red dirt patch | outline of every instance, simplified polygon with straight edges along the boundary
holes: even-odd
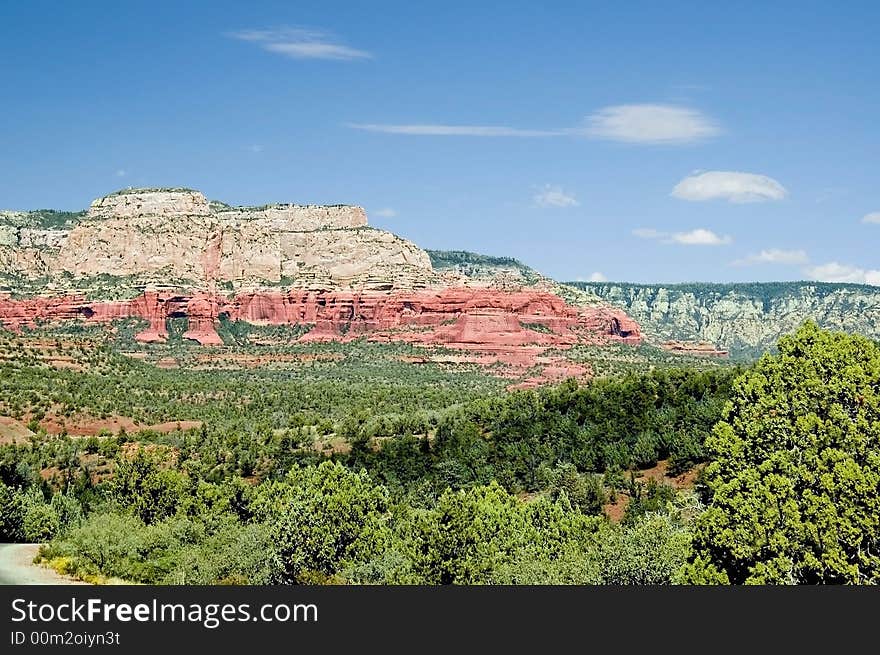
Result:
[[[705,465],[701,464],[677,476],[670,476],[668,472],[669,460],[661,460],[652,468],[634,471],[636,482],[645,483],[651,479],[660,484],[670,485],[677,490],[692,489],[697,478]],[[624,491],[618,491],[614,502],[606,503],[602,510],[612,522],[620,522],[623,518],[628,504],[631,499],[630,495]],[[629,470],[626,475],[630,474]]]
[[[643,481],[653,479],[657,482],[667,484],[673,486],[676,490],[693,488],[696,480],[705,465],[701,464],[677,476],[670,476],[668,472],[669,466],[669,460],[661,460],[652,468],[636,471],[636,479]]]
[[[628,504],[630,500],[630,496],[622,492],[618,492],[615,501],[607,504],[602,508],[605,514],[613,523],[620,523],[624,516]]]
[[[103,419],[92,417],[86,414],[75,414],[69,417],[60,417],[53,414],[49,414],[40,421],[40,426],[49,434],[57,435],[65,432],[70,436],[96,436],[104,432],[116,434],[123,430],[128,433],[134,433],[144,430],[150,430],[161,433],[167,433],[179,430],[199,429],[203,422],[190,420],[174,421],[169,421],[152,425],[146,424],[139,424],[129,417],[114,416]]]

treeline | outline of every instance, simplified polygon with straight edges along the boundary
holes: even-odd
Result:
[[[196,480],[166,460],[167,453],[141,451],[122,467],[107,488],[104,506],[73,522],[40,552],[47,563],[60,571],[98,582],[111,576],[135,582],[166,584],[421,584],[670,583],[689,555],[686,512],[679,508],[645,516],[623,527],[576,510],[563,493],[525,503],[494,483],[461,491],[446,490],[429,508],[395,502],[392,495],[363,471],[356,473],[339,463],[325,462],[317,466],[293,467],[284,478],[251,486],[235,478],[217,484]]]
[[[559,465],[570,464],[580,473],[606,473],[606,480],[616,481],[626,469],[652,467],[660,460],[669,459],[671,473],[682,473],[705,459],[704,441],[719,418],[739,369],[702,370],[665,370],[600,380],[580,387],[573,379],[560,385],[478,400],[442,414],[435,426],[413,424],[407,416],[397,420],[350,416],[339,425],[340,434],[353,446],[346,463],[353,468],[365,467],[385,484],[400,487],[430,479],[438,489],[470,487],[496,481],[511,492],[545,490]]]
[[[34,438],[28,445],[1,447],[0,492],[9,499],[0,522],[0,539],[53,541],[43,554],[59,570],[95,580],[107,576],[148,583],[502,583],[671,582],[688,554],[691,497],[677,497],[669,486],[637,483],[624,470],[671,456],[679,470],[703,459],[703,438],[720,413],[734,375],[732,370],[710,371],[658,371],[579,386],[573,380],[556,387],[480,399],[432,415],[397,413],[376,415],[361,411],[322,427],[351,448],[325,455],[314,448],[315,425],[305,423],[278,430],[265,425],[245,433],[204,427],[165,435],[147,432],[95,438]],[[620,491],[632,497],[621,525],[605,519],[602,506]],[[516,495],[528,491],[529,503]]]

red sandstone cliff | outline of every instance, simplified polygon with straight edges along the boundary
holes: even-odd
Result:
[[[579,343],[598,344],[612,342],[635,344],[642,342],[639,326],[622,311],[611,307],[575,308],[554,294],[541,291],[505,291],[480,288],[448,288],[439,290],[402,292],[312,292],[302,291],[254,292],[228,298],[212,293],[181,294],[166,292],[149,292],[129,301],[90,301],[81,297],[13,299],[9,294],[0,294],[0,324],[12,329],[41,322],[81,321],[107,324],[118,318],[140,317],[149,323],[135,338],[143,342],[161,342],[168,338],[167,319],[187,317],[189,326],[183,336],[204,345],[223,345],[215,327],[219,317],[265,325],[308,324],[313,326],[301,341],[351,340],[363,336],[376,341],[403,341],[428,347],[437,346],[467,354],[451,356],[454,361],[504,365],[514,378],[532,369],[541,371],[518,385],[526,387],[571,376],[580,377],[590,374],[588,366],[571,363],[558,355],[544,354],[548,349],[563,350]],[[451,361],[448,354],[428,357],[440,361]]]
[[[12,329],[41,322],[81,320],[91,323],[108,323],[117,318],[139,317],[148,321],[150,325],[136,337],[143,342],[161,341],[167,338],[166,319],[173,317],[187,317],[190,325],[184,336],[205,345],[222,344],[214,325],[221,313],[230,319],[265,325],[310,324],[314,326],[303,340],[349,339],[362,335],[436,344],[520,346],[528,344],[563,346],[585,341],[597,342],[612,341],[635,344],[641,341],[639,326],[620,310],[609,308],[574,308],[552,293],[537,291],[510,292],[475,288],[448,288],[443,290],[402,292],[309,292],[301,291],[250,293],[228,299],[215,294],[199,293],[188,295],[148,292],[130,301],[92,301],[79,297],[14,299],[8,294],[0,295],[0,323]],[[416,331],[406,329],[416,327],[427,329]]]

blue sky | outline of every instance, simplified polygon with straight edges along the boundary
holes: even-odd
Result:
[[[190,186],[228,203],[351,203],[366,206],[372,224],[398,233],[427,248],[462,249],[517,257],[557,279],[606,279],[648,282],[818,279],[880,283],[880,40],[880,4],[873,2],[688,2],[572,3],[252,2],[48,2],[29,0],[0,6],[0,68],[4,90],[0,106],[0,208],[80,208],[112,190],[129,186]]]

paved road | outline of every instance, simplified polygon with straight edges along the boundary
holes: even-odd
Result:
[[[0,585],[48,585],[71,584],[85,584],[59,575],[53,570],[32,564],[33,559],[38,550],[40,544],[0,544]]]

